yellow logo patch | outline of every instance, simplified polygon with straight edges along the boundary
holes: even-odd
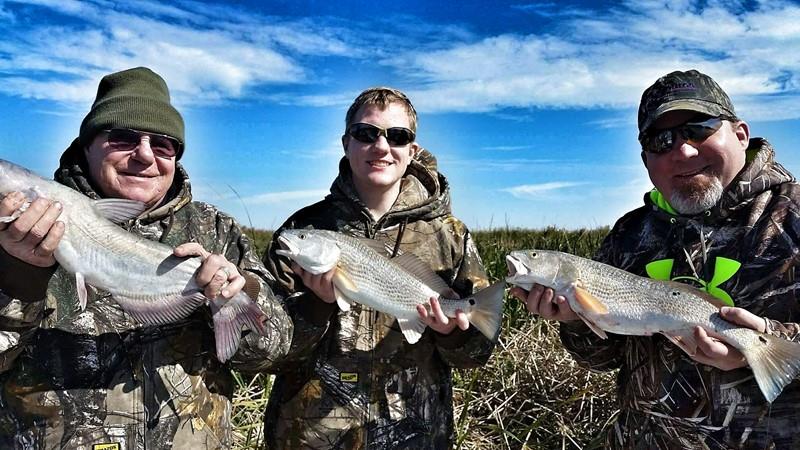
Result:
[[[340,374],[340,381],[350,383],[357,383],[358,381],[358,374],[356,373],[344,373],[344,372]]]
[[[103,443],[101,444],[95,444],[92,446],[92,450],[120,450],[121,448],[119,443]]]

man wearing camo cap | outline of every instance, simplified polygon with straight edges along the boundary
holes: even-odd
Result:
[[[751,138],[748,124],[738,118],[729,97],[712,78],[695,70],[665,74],[642,94],[638,117],[642,159],[655,188],[644,196],[644,205],[619,219],[594,258],[638,275],[686,282],[709,292],[730,307],[721,308],[722,317],[739,325],[792,340],[800,340],[800,311],[796,293],[800,253],[800,188],[791,174],[774,160],[775,151],[764,138]],[[800,448],[800,440],[795,425],[800,417],[800,383],[793,381],[770,405],[762,395],[744,358],[737,350],[709,336],[699,327],[693,331],[699,347],[693,359],[661,335],[646,337],[609,334],[607,341],[597,338],[560,297],[554,297],[552,290],[537,286],[526,292],[516,287],[512,292],[524,301],[531,312],[561,322],[562,342],[580,364],[595,370],[619,369],[618,388],[620,414],[606,437],[610,448],[712,448]]]

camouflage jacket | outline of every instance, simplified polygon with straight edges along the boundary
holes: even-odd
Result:
[[[266,414],[265,431],[269,447],[275,449],[293,448],[450,449],[453,434],[452,387],[451,367],[468,368],[479,366],[488,361],[494,344],[472,328],[443,336],[427,328],[420,341],[413,345],[407,343],[393,317],[357,303],[346,313],[314,296],[290,270],[286,259],[275,254],[278,243],[273,240],[265,262],[290,297],[285,302],[295,324],[292,348],[274,384]],[[410,252],[424,260],[462,297],[487,286],[489,281],[467,228],[451,214],[447,180],[435,171],[435,162],[429,152],[422,155],[431,171],[418,161],[412,161],[402,182],[401,193],[391,210],[376,222],[356,194],[347,161],[342,159],[339,174],[326,198],[293,214],[281,228],[311,228],[334,230],[350,235],[375,239],[384,242],[391,253]]]
[[[209,308],[204,305],[182,322],[156,327],[139,326],[105,293],[89,288],[89,305],[83,313],[78,310],[75,277],[61,268],[44,275],[4,253],[2,287],[6,293],[0,296],[0,449],[214,449],[231,447],[231,401],[234,385],[230,367],[217,361]],[[247,290],[270,317],[265,337],[249,332],[232,361],[240,369],[253,371],[266,369],[273,359],[289,350],[291,322],[265,282],[272,281],[236,221],[207,204],[191,201],[190,185],[183,169],[178,164],[169,202],[131,221],[127,227],[132,233],[173,246],[192,240],[238,264],[248,280]],[[66,151],[55,179],[96,199],[98,195],[83,174],[82,152]],[[43,282],[34,298],[12,298],[14,278],[29,280],[39,277]]]
[[[669,278],[679,277],[722,297],[721,290],[730,295],[735,305],[770,319],[769,333],[800,341],[800,311],[797,273],[800,260],[800,187],[790,173],[774,160],[774,151],[766,141],[756,138],[751,140],[746,166],[726,191],[716,207],[696,217],[672,216],[645,197],[646,205],[629,213],[618,221],[602,245],[595,259],[646,277],[646,264],[668,259]],[[618,396],[621,412],[607,437],[607,444],[614,448],[714,448],[800,449],[800,437],[796,425],[800,417],[800,381],[789,384],[771,406],[766,402],[748,368],[724,371],[696,363],[660,334],[650,337],[630,337],[615,335],[604,341],[600,340],[581,321],[561,324],[561,337],[565,346],[581,364],[596,370],[618,369]]]

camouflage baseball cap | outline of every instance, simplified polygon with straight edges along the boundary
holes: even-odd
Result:
[[[736,117],[733,105],[729,97],[712,78],[696,70],[690,70],[685,72],[675,71],[659,78],[655,83],[645,90],[642,96],[638,113],[638,124],[640,136],[664,113],[675,110],[690,110],[716,117],[725,116],[731,118]]]

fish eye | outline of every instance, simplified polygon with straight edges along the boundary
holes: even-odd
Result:
[[[306,237],[306,235],[304,234],[300,234],[299,237],[299,239],[304,240]]]

